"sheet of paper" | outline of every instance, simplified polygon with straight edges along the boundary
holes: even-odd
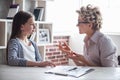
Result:
[[[93,69],[89,67],[82,67],[78,66],[80,67],[76,66],[57,66],[45,72],[46,73],[55,74],[67,76],[79,77],[90,72],[94,70],[95,69]]]

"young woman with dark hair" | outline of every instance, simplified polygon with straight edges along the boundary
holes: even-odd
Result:
[[[35,42],[30,40],[28,37],[35,31],[34,16],[30,13],[22,11],[20,11],[14,16],[12,26],[12,31],[11,36],[8,42],[7,49],[7,61],[8,65],[17,66],[37,66],[41,67],[50,66],[56,66],[51,62],[47,61],[43,61],[38,49],[36,44]]]

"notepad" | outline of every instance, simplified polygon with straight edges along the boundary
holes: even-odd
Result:
[[[86,74],[94,70],[95,69],[93,69],[89,67],[73,66],[57,66],[49,70],[45,71],[45,73],[57,75],[65,76],[69,76],[76,77],[77,78]]]

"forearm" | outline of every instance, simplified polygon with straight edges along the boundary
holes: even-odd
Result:
[[[85,64],[79,61],[73,60],[76,65],[79,66],[85,66]]]
[[[55,64],[49,61],[41,61],[37,62],[36,60],[36,62],[32,61],[27,61],[27,64],[25,65],[33,67],[32,66],[44,67],[49,66],[54,67],[55,65]]]
[[[88,62],[84,57],[85,56],[81,56],[81,61],[84,65],[89,66],[97,66],[93,64]]]
[[[14,58],[11,56],[9,56],[8,59],[8,65],[15,66],[26,66],[26,64],[27,60],[19,58]]]
[[[88,62],[84,57],[84,56],[76,53],[72,53],[77,57],[72,60],[74,61],[76,65],[81,65],[84,66],[82,65],[87,66],[97,66],[93,64]]]
[[[47,65],[43,62],[33,61],[27,61],[26,66],[32,67],[35,66],[41,67],[45,67]]]
[[[33,67],[34,66],[38,66],[38,62],[28,61],[27,60],[26,66]]]

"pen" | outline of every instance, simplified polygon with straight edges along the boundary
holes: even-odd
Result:
[[[56,75],[67,76],[69,75],[67,74],[57,73],[53,73]]]
[[[70,71],[77,69],[77,67],[74,67],[74,68],[67,70]]]

